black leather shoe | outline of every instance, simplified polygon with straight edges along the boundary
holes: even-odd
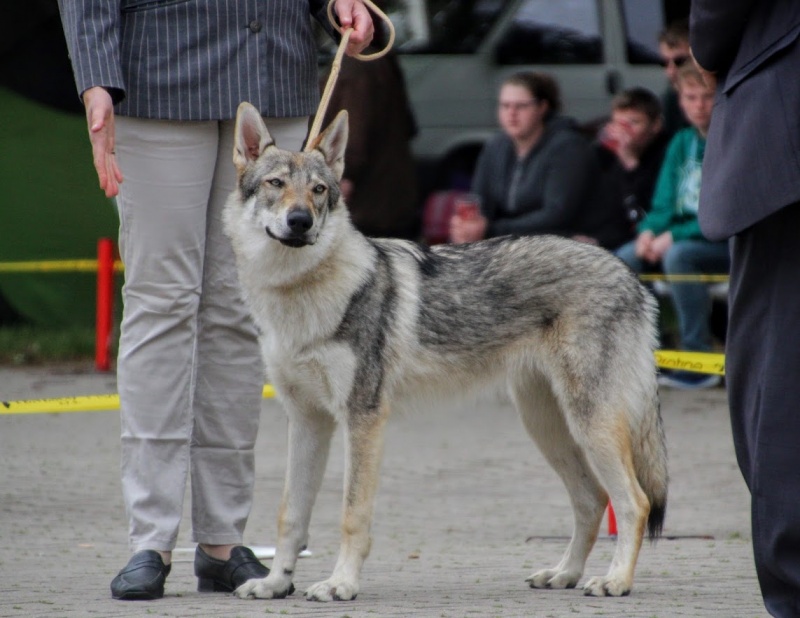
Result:
[[[134,554],[126,565],[111,582],[111,588],[112,598],[120,600],[151,600],[163,598],[165,580],[171,569],[171,565],[165,565],[159,553],[153,550],[144,550]]]
[[[198,545],[196,551],[194,563],[194,571],[198,579],[198,592],[231,592],[250,579],[266,577],[269,573],[269,569],[258,560],[252,550],[243,546],[237,546],[232,549],[230,559],[225,561],[211,557]]]

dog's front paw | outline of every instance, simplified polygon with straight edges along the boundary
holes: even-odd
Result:
[[[290,579],[282,577],[273,577],[271,574],[265,578],[259,579],[250,579],[240,586],[234,591],[235,595],[242,599],[277,599],[284,598],[294,592],[294,587]]]
[[[612,576],[598,577],[591,578],[584,586],[583,591],[586,596],[626,596],[630,593],[633,583],[626,578]]]
[[[542,588],[557,589],[574,588],[581,577],[582,573],[578,572],[563,571],[556,569],[544,569],[533,574],[525,580],[529,584],[531,588]]]
[[[359,591],[359,587],[357,582],[350,582],[343,579],[331,577],[330,579],[314,584],[307,589],[305,594],[307,599],[311,601],[329,602],[330,601],[347,601],[355,599]]]

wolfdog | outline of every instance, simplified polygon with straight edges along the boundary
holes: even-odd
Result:
[[[348,131],[347,113],[342,111],[305,153],[278,149],[255,107],[243,102],[237,113],[234,155],[239,184],[224,208],[224,226],[233,246],[244,296],[259,329],[267,373],[288,415],[289,447],[285,486],[278,521],[277,552],[267,578],[249,580],[234,592],[241,598],[282,598],[294,590],[292,581],[298,555],[306,544],[312,507],[321,484],[334,428],[340,422],[345,428],[346,462],[341,547],[331,577],[308,588],[305,594],[310,601],[351,600],[359,593],[360,572],[371,547],[370,531],[385,425],[393,403],[406,395],[451,395],[499,381],[509,392],[527,431],[565,483],[575,512],[572,540],[558,565],[535,572],[526,580],[532,588],[569,588],[578,585],[610,497],[617,515],[619,535],[608,573],[588,579],[582,590],[590,596],[628,595],[646,527],[652,541],[661,534],[667,502],[666,450],[658,400],[654,354],[656,309],[652,297],[620,260],[601,248],[552,236],[498,238],[472,243],[425,248],[408,241],[366,238],[353,227],[339,189]]]

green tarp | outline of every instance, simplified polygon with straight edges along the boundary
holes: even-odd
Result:
[[[85,118],[79,115],[63,113],[23,98],[6,89],[0,88],[0,262],[96,259],[97,240],[102,237],[117,239],[118,220],[114,202],[106,198],[99,188],[93,166]],[[26,321],[47,326],[92,326],[95,320],[96,276],[91,273],[0,273],[0,294]],[[117,289],[122,278],[116,277]],[[118,293],[115,302],[119,308]]]

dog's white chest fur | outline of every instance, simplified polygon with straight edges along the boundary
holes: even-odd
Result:
[[[283,247],[272,241],[259,240],[259,250],[249,251],[239,247],[237,252],[242,286],[251,313],[260,330],[261,349],[269,378],[281,392],[291,392],[292,397],[310,398],[315,406],[337,411],[344,410],[355,374],[356,356],[350,346],[337,340],[336,335],[351,299],[368,275],[367,264],[364,259],[363,237],[355,236],[332,247],[325,247],[323,238],[318,246],[295,249]],[[234,236],[234,245],[249,239]],[[294,272],[289,281],[283,282],[290,268]],[[282,268],[284,261],[292,261],[289,268]],[[301,266],[308,261],[309,271]],[[326,253],[321,263],[319,253]]]

